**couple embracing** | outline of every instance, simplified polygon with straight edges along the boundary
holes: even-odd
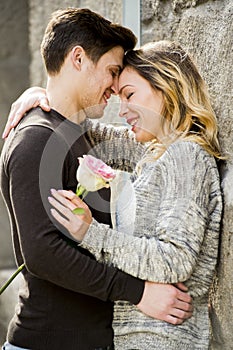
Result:
[[[22,286],[15,314],[10,323],[4,350],[113,349],[209,349],[208,294],[216,264],[222,203],[216,160],[221,158],[217,135],[217,125],[204,82],[190,56],[177,43],[164,41],[148,44],[137,50],[133,50],[137,39],[130,30],[110,22],[90,10],[69,8],[54,13],[46,29],[41,48],[48,76],[46,91],[40,88],[31,88],[22,95],[13,107],[27,113],[16,127],[19,117],[12,123],[13,110],[6,128],[6,140],[1,157],[1,189],[10,215],[14,247],[17,264],[25,263]],[[86,154],[92,154],[114,168],[130,172],[132,199],[127,206],[118,206],[116,225],[112,225],[110,211],[110,193],[107,188],[88,194],[83,201],[73,193],[77,186],[77,158]],[[132,129],[101,124],[94,119],[101,117],[112,93],[119,95],[121,101],[120,116],[125,118]],[[74,215],[73,209],[80,206],[85,209],[83,215]],[[15,129],[7,136],[12,125]]]

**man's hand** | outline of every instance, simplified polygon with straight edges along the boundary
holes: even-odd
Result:
[[[45,89],[38,87],[33,87],[28,89],[12,104],[11,108],[5,128],[2,135],[2,138],[6,138],[8,135],[11,129],[15,127],[19,122],[27,111],[34,107],[40,106],[44,111],[50,111],[50,108],[48,100],[46,94]]]
[[[144,292],[141,300],[137,306],[140,311],[153,318],[165,321],[174,325],[182,324],[184,321],[192,316],[193,307],[192,306],[192,299],[188,293],[187,295],[187,287],[182,283],[177,283],[176,286],[168,284],[154,283],[146,281],[145,284]]]

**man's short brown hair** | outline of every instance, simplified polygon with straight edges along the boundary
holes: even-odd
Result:
[[[88,9],[72,8],[68,8],[63,10],[59,10],[53,13],[50,21],[47,26],[41,46],[41,51],[48,74],[55,74],[59,72],[69,51],[75,46],[79,45],[83,47],[88,57],[95,63],[99,60],[102,55],[116,46],[121,46],[125,52],[131,49],[133,49],[137,41],[136,37],[131,30],[120,25],[112,23],[100,15]]]

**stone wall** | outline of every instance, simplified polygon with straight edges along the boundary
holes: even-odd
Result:
[[[233,282],[232,272],[233,264],[232,243],[233,223],[233,166],[231,160],[233,153],[233,118],[230,112],[232,107],[233,85],[232,76],[233,56],[232,52],[233,42],[233,4],[231,0],[141,0],[141,44],[166,38],[177,40],[194,55],[202,73],[208,84],[213,105],[218,119],[220,140],[223,150],[229,153],[229,159],[221,169],[222,185],[224,196],[224,212],[218,268],[218,274],[212,294],[212,306],[211,316],[213,327],[213,333],[212,350],[228,350],[233,349],[233,323],[231,315],[231,308],[233,304],[232,288]],[[51,12],[61,7],[71,6],[88,7],[117,22],[122,22],[122,0],[116,0],[55,0],[51,1],[41,0],[2,0],[0,6],[1,11],[0,22],[0,38],[1,42],[0,55],[0,84],[1,88],[0,103],[1,120],[0,125],[2,130],[10,104],[22,90],[28,86],[30,77],[30,85],[36,85],[45,86],[46,79],[39,51],[40,42]],[[0,270],[13,267],[13,263],[11,244],[9,237],[9,223],[3,204],[0,202]],[[5,328],[14,307],[14,301],[8,302],[4,299],[0,299],[0,344],[5,335]],[[30,63],[30,73],[29,70],[29,56],[31,56]],[[17,289],[17,282],[13,290]],[[11,291],[7,295],[13,295]],[[5,277],[6,271],[2,272]]]
[[[16,2],[13,0],[5,0],[0,2],[0,92],[0,114],[1,118],[0,123],[0,132],[2,131],[8,114],[11,103],[15,100],[22,90],[29,86],[29,72],[30,56],[28,46],[28,5],[26,0],[19,0]],[[1,199],[0,204],[0,267],[5,268],[12,267],[12,253],[11,242],[9,238],[9,225],[7,220],[5,220],[6,216],[5,207]],[[0,137],[0,149],[3,143]]]
[[[211,350],[228,350],[233,349],[233,325],[232,316],[233,296],[232,292],[233,280],[232,274],[233,262],[233,239],[233,167],[232,163],[233,151],[233,119],[232,115],[233,99],[233,81],[232,76],[233,54],[233,4],[232,0],[212,1],[195,0],[189,1],[182,0],[164,1],[158,1],[142,0],[142,44],[150,41],[164,39],[173,39],[178,41],[194,55],[202,73],[208,84],[213,106],[218,117],[220,142],[224,152],[229,153],[229,159],[221,169],[222,185],[224,196],[224,211],[217,279],[212,292],[212,305],[211,318],[213,326],[213,337]]]
[[[1,0],[0,5],[0,95],[0,133],[2,133],[9,110],[11,104],[25,88],[29,87],[29,77],[30,55],[28,44],[28,38],[29,34],[28,25],[28,2],[25,0]],[[4,282],[15,267],[13,255],[12,244],[10,234],[10,227],[6,209],[0,194],[0,281],[0,285]],[[0,346],[5,336],[7,323],[14,310],[15,301],[17,289],[17,280],[6,295],[0,297]],[[0,150],[3,143],[0,137]]]

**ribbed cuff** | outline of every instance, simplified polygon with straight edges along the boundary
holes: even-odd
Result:
[[[101,251],[103,247],[103,241],[104,233],[103,236],[99,234],[105,230],[101,230],[102,226],[104,227],[105,225],[99,223],[94,219],[93,219],[81,243],[81,246],[84,248],[88,249],[88,247],[92,247],[95,249],[93,250]]]

